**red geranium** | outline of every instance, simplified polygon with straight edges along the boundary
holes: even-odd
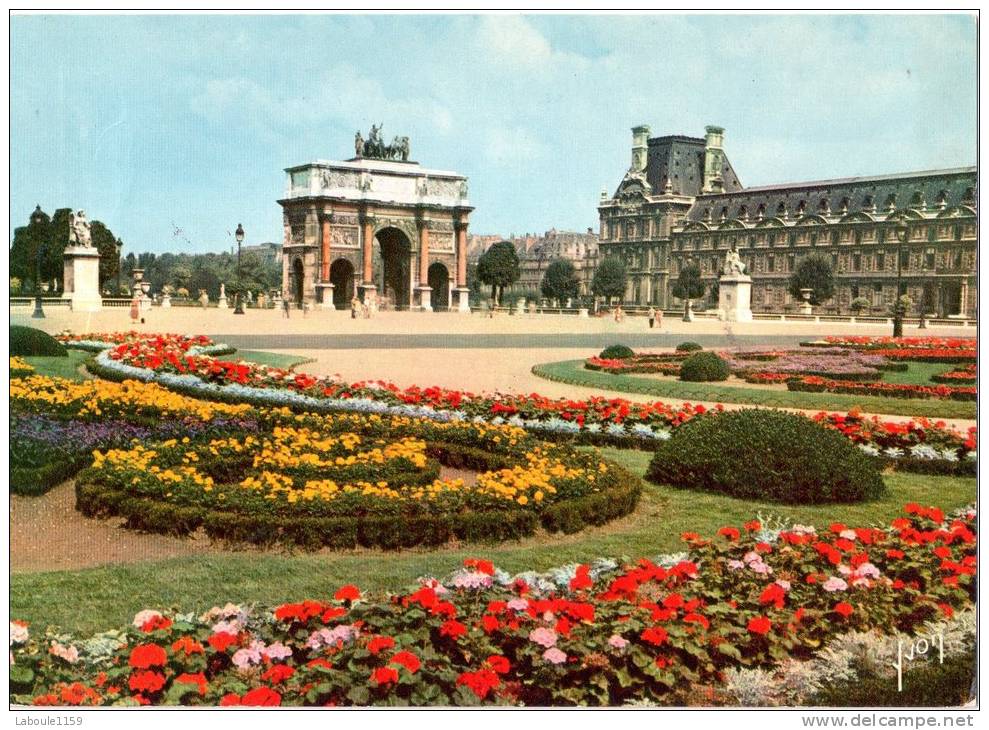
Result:
[[[280,683],[293,676],[295,672],[293,668],[284,664],[275,664],[261,675],[261,679],[276,684]]]
[[[135,692],[157,692],[165,685],[165,676],[158,671],[142,670],[133,672],[129,680],[129,688]]]
[[[846,602],[838,602],[834,607],[834,611],[838,614],[847,619],[854,611],[854,609],[852,605]]]
[[[441,625],[440,630],[440,635],[449,637],[453,639],[459,638],[467,633],[467,627],[459,621],[453,620],[448,620]]]
[[[399,675],[397,670],[391,667],[378,667],[373,670],[371,677],[372,681],[380,686],[398,682]]]
[[[280,706],[281,702],[281,695],[277,692],[267,687],[259,687],[249,691],[242,696],[239,703],[244,706]]]
[[[489,669],[482,669],[475,672],[465,672],[460,675],[457,680],[457,685],[464,685],[469,687],[479,699],[484,700],[492,689],[496,689],[500,684],[500,680],[495,672]]]
[[[498,674],[505,674],[510,670],[511,666],[509,661],[506,657],[499,655],[492,655],[487,658],[486,663],[492,670]]]
[[[386,636],[376,636],[370,640],[367,647],[371,654],[376,655],[381,651],[392,648],[395,644],[395,642],[393,638]]]
[[[769,618],[764,616],[758,616],[749,620],[747,628],[750,633],[762,635],[766,635],[771,630],[772,624]]]
[[[208,684],[204,673],[200,672],[195,674],[189,673],[185,673],[181,674],[175,678],[174,682],[182,684],[195,684],[198,689],[198,693],[203,697],[206,693]]]
[[[399,651],[391,658],[390,663],[398,664],[406,668],[412,674],[416,673],[421,668],[421,660],[414,654],[407,651]]]
[[[134,648],[130,654],[129,665],[134,668],[145,669],[155,666],[164,666],[167,660],[167,655],[164,649],[160,646],[156,644],[143,644]]]
[[[656,646],[661,645],[667,641],[668,637],[666,630],[661,627],[651,627],[644,630],[641,635],[641,638],[645,641]]]
[[[360,599],[361,595],[359,588],[352,584],[343,585],[334,595],[335,600],[347,601],[355,601]]]

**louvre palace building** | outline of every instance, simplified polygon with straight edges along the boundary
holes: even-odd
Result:
[[[977,305],[977,172],[971,167],[750,187],[743,187],[725,152],[723,128],[708,126],[704,139],[678,135],[649,138],[649,126],[633,127],[631,165],[612,198],[604,191],[599,206],[600,225],[599,260],[614,255],[624,260],[628,276],[627,303],[675,308],[683,305],[670,294],[680,270],[691,260],[699,265],[708,293],[716,283],[727,251],[737,249],[752,279],[752,309],[756,312],[785,312],[798,306],[787,290],[789,277],[802,257],[814,251],[830,256],[835,282],[834,296],[819,307],[821,313],[850,314],[852,300],[868,300],[870,312],[885,314],[896,299],[898,267],[901,275],[901,292],[910,296],[916,316],[923,301],[929,315],[975,317]],[[897,239],[896,228],[905,224],[908,232],[905,242]]]

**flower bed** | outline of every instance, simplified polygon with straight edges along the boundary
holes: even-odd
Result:
[[[910,505],[887,529],[834,524],[822,531],[799,525],[724,526],[713,539],[687,533],[685,553],[622,565],[605,559],[548,573],[508,576],[486,560],[472,559],[445,582],[428,579],[396,596],[369,596],[350,584],[329,595],[265,610],[228,604],[199,615],[142,610],[130,626],[83,639],[11,622],[11,703],[40,705],[150,705],[173,704],[237,706],[315,705],[620,705],[628,703],[729,704],[751,701],[752,673],[786,673],[787,682],[776,683],[778,697],[799,684],[797,678],[844,660],[846,678],[855,674],[848,650],[864,632],[879,632],[892,642],[936,625],[946,628],[948,654],[973,649],[972,625],[977,543],[974,509],[947,517],[938,509]]]
[[[343,411],[411,416],[446,421],[464,420],[517,426],[542,437],[649,449],[670,436],[671,430],[692,418],[709,413],[705,406],[686,404],[676,407],[661,402],[639,403],[620,398],[591,397],[585,400],[551,399],[535,394],[475,394],[465,391],[413,386],[404,389],[383,381],[347,383],[249,363],[230,363],[194,354],[197,372],[178,372],[171,359],[161,356],[157,369],[131,366],[127,349],[114,360],[113,351],[105,350],[90,364],[90,370],[106,378],[156,381],[171,390],[213,400],[261,406],[289,407],[294,410],[326,413]],[[964,436],[940,423],[916,418],[907,428],[873,419],[875,427],[865,428],[861,433],[882,435],[882,447],[906,449],[928,441],[943,451],[953,450],[952,464],[961,463],[974,472],[975,458],[974,432]],[[829,414],[824,423],[845,419],[846,414]],[[908,467],[910,460],[898,460],[896,464]],[[889,437],[901,440],[893,445],[887,442]]]
[[[35,372],[34,368],[20,357],[14,356],[9,357],[9,374],[10,378],[18,378],[31,375]]]
[[[976,384],[978,379],[978,372],[977,365],[973,363],[965,365],[947,372],[933,375],[930,378],[932,382],[951,385]]]
[[[912,361],[938,363],[962,363],[975,362],[977,355],[977,343],[975,338],[955,338],[925,337],[903,338],[854,336],[828,336],[822,340],[800,343],[804,347],[845,348],[863,351],[895,361]]]
[[[806,376],[787,380],[787,388],[792,391],[840,393],[901,398],[932,398],[965,401],[977,401],[977,387],[961,386],[937,385],[933,386],[874,382],[859,382],[847,380],[835,380],[814,376]]]
[[[765,377],[772,375],[815,375],[869,381],[881,379],[881,370],[904,370],[907,365],[889,361],[880,355],[839,348],[832,348],[813,352],[794,350],[737,350],[716,352],[728,364],[732,374],[750,382],[781,382]],[[616,374],[644,374],[679,375],[681,362],[691,353],[673,353],[665,354],[637,353],[631,357],[620,359],[589,358],[584,362],[587,369]]]
[[[358,415],[302,416],[270,411],[263,413],[264,429],[257,434],[175,439],[95,452],[92,466],[78,477],[77,506],[86,516],[122,515],[130,528],[185,535],[202,527],[209,536],[234,542],[289,543],[307,548],[371,546],[388,548],[443,544],[450,540],[491,541],[531,536],[538,528],[569,533],[628,514],[636,507],[642,485],[636,477],[594,455],[562,445],[546,445],[514,427]],[[440,477],[440,464],[477,470],[476,481]]]

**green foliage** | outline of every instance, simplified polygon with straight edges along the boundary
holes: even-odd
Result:
[[[595,270],[591,285],[591,291],[596,296],[603,297],[608,300],[614,298],[623,299],[626,289],[626,271],[624,263],[619,257],[610,256],[603,259]]]
[[[800,415],[771,410],[744,409],[697,417],[675,430],[671,438],[659,446],[649,467],[648,478],[652,481],[689,489],[712,491],[736,497],[794,504],[847,503],[878,499],[884,495],[885,488],[876,463],[841,434]]]
[[[99,273],[99,284],[102,290],[105,284],[116,277],[119,269],[118,240],[104,223],[92,220],[91,227],[92,244],[100,252]]]
[[[803,301],[803,296],[800,290],[806,288],[812,289],[809,302],[813,305],[818,305],[832,297],[834,292],[833,274],[830,257],[824,254],[810,254],[800,259],[795,270],[789,280],[788,289],[791,295],[798,301]]]
[[[726,362],[715,353],[701,351],[687,357],[680,366],[680,379],[689,382],[718,382],[726,380],[730,374],[730,369]]]
[[[693,261],[689,261],[681,270],[679,275],[672,289],[672,293],[674,297],[687,301],[698,298],[703,296],[705,291],[703,282],[701,279],[701,273],[699,265]]]
[[[552,262],[548,265],[541,283],[541,293],[548,299],[558,301],[562,307],[568,299],[574,299],[578,296],[580,288],[580,279],[572,262],[565,259],[560,259]]]
[[[605,348],[599,355],[600,358],[605,359],[625,359],[633,357],[635,353],[631,348],[621,344],[614,344]]]
[[[10,334],[9,355],[14,356],[57,356],[62,357],[67,356],[67,349],[45,332],[26,326],[10,325]]]
[[[691,341],[686,341],[677,345],[676,350],[678,352],[690,352],[699,351],[703,349],[701,345],[695,342]]]
[[[491,246],[480,258],[478,262],[477,274],[480,281],[492,287],[492,299],[498,303],[505,288],[509,286],[520,278],[520,264],[514,245],[508,241],[500,241]]]
[[[854,312],[860,313],[860,312],[868,310],[871,308],[871,303],[866,297],[855,297],[850,304],[850,309]]]

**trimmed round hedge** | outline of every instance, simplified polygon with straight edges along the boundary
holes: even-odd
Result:
[[[539,441],[517,428],[361,415],[320,416],[267,413],[271,420],[263,432],[155,443],[97,453],[92,466],[77,477],[77,508],[87,516],[121,515],[129,528],[184,536],[201,528],[211,537],[235,543],[286,544],[306,549],[372,547],[389,549],[441,545],[451,541],[492,542],[527,537],[539,530],[570,533],[632,513],[641,492],[641,480],[628,472],[587,452]],[[440,467],[478,471],[475,481],[441,475]]]
[[[701,351],[689,356],[682,363],[680,369],[680,380],[692,382],[714,382],[726,380],[730,374],[730,369],[727,363],[715,353]]]
[[[631,348],[621,344],[614,344],[601,351],[599,357],[603,359],[625,359],[633,357],[635,353]]]
[[[677,345],[676,350],[678,352],[692,352],[699,351],[703,349],[701,345],[695,342],[691,341],[686,341]]]
[[[62,344],[43,331],[28,327],[15,325],[10,325],[10,334],[9,355],[14,356],[67,356],[67,350]]]
[[[686,488],[715,492],[735,497],[794,504],[849,503],[877,499],[885,493],[885,487],[876,462],[839,433],[826,428],[806,417],[781,411],[758,409],[744,409],[696,417],[679,428],[657,450],[649,466],[647,477],[650,481]]]

